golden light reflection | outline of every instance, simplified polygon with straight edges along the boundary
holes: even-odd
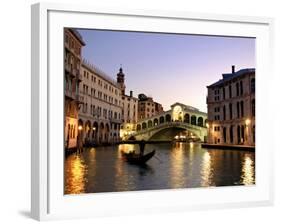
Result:
[[[68,160],[68,163],[67,161],[65,171],[66,173],[65,194],[77,194],[84,193],[85,191],[85,178],[86,170],[84,162],[81,157],[77,156],[73,156],[73,158]]]
[[[201,168],[201,186],[211,186],[212,179],[213,175],[212,170],[212,165],[210,153],[207,151],[205,151],[203,156]]]
[[[120,144],[118,147],[118,155],[119,159],[115,161],[115,182],[114,184],[117,191],[124,191],[128,190],[129,187],[134,188],[132,179],[130,175],[128,175],[127,171],[125,168],[126,166],[120,158],[122,157],[122,151],[127,153],[130,152],[135,151],[136,147],[138,147],[138,146],[131,144]]]
[[[175,146],[172,150],[173,150],[171,155],[171,171],[170,169],[171,187],[174,188],[179,188],[184,187],[184,179],[185,175],[184,170],[185,166],[184,165],[184,146],[182,142],[177,142]]]
[[[126,153],[128,153],[134,151],[135,151],[135,146],[132,144],[120,144],[118,147],[118,151],[120,156],[122,151]]]
[[[242,184],[246,185],[250,185],[255,184],[255,172],[254,163],[253,159],[248,156],[250,155],[245,155],[244,160],[242,163],[242,173],[241,180]]]

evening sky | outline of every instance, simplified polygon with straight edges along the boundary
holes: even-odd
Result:
[[[115,79],[121,64],[125,75],[126,93],[133,89],[134,96],[144,93],[163,105],[164,110],[168,110],[173,103],[178,102],[196,107],[202,111],[207,112],[206,98],[207,94],[207,86],[221,79],[221,74],[231,72],[231,65],[235,65],[237,70],[245,68],[255,68],[255,38],[250,38],[232,37],[204,36],[180,34],[168,34],[133,32],[125,32],[94,30],[82,30],[78,30],[86,44],[83,48],[82,52],[82,56],[103,71],[109,76]]]

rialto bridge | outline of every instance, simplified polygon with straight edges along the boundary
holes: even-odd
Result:
[[[199,138],[202,141],[206,141],[207,135],[207,130],[206,126],[207,122],[207,114],[198,110],[198,109],[190,106],[179,103],[174,103],[176,104],[171,105],[171,109],[167,111],[147,119],[140,120],[135,126],[135,130],[128,133],[123,140],[128,140],[132,139],[137,140],[173,140],[177,133],[180,133],[184,131],[189,133],[189,135]]]

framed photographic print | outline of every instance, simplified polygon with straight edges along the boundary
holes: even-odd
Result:
[[[270,205],[273,200],[272,180],[272,160],[273,146],[270,141],[270,124],[267,120],[269,103],[264,92],[270,89],[272,34],[273,19],[267,18],[218,15],[194,13],[111,9],[98,9],[93,7],[40,3],[32,6],[32,206],[32,217],[39,220],[147,213],[213,208]]]

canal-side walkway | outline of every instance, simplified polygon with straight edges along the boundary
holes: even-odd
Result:
[[[233,150],[237,150],[248,151],[255,152],[255,146],[243,145],[238,145],[222,144],[214,144],[202,143],[202,148],[212,149],[216,149]]]

